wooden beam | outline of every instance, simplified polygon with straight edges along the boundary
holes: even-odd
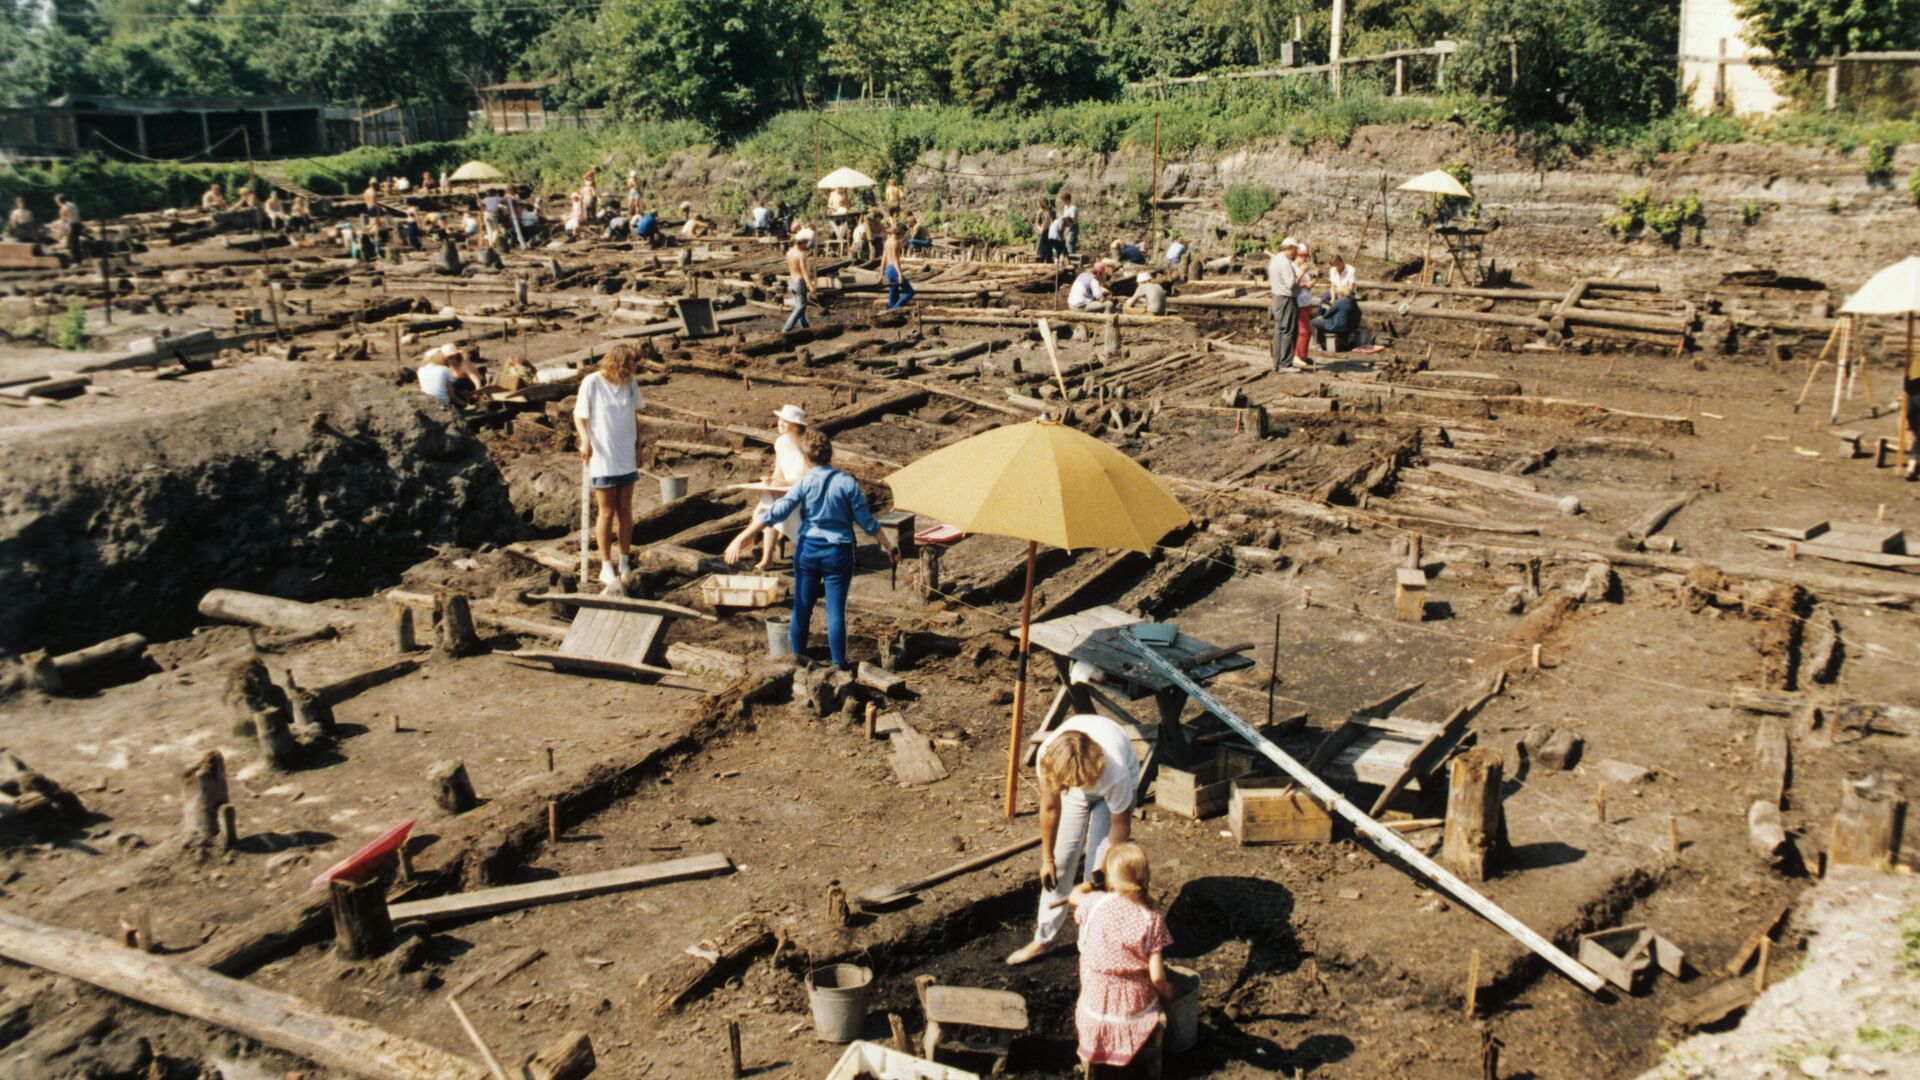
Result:
[[[142,1003],[231,1030],[266,1045],[366,1080],[479,1080],[486,1075],[476,1064],[440,1049],[396,1035],[361,1020],[329,1014],[296,997],[241,982],[176,959],[126,948],[99,936],[43,924],[15,914],[0,912],[0,957],[73,978]]]
[[[730,873],[734,867],[728,857],[715,853],[528,883],[479,890],[437,898],[393,904],[388,909],[394,923],[412,920],[432,922],[466,918],[638,888],[645,886]]]
[[[717,622],[716,616],[695,609],[666,602],[642,598],[621,597],[605,594],[543,592],[526,594],[528,602],[552,602],[581,607],[669,614]]]

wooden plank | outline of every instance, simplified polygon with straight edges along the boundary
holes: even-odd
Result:
[[[356,1019],[329,1014],[298,998],[232,979],[181,960],[127,948],[103,937],[47,925],[10,913],[0,912],[0,954],[15,962],[74,978],[139,1002],[231,1030],[263,1044],[366,1080],[480,1080],[486,1073],[475,1063]]]
[[[728,856],[713,853],[523,884],[491,888],[425,900],[403,902],[389,906],[389,913],[395,924],[408,920],[433,922],[465,918],[612,893],[653,885],[730,873],[734,868]]]
[[[949,773],[927,737],[919,732],[898,712],[890,712],[883,718],[892,752],[891,764],[897,778],[903,785],[912,786],[934,783],[946,779]]]
[[[1453,712],[1437,728],[1433,734],[1422,742],[1400,775],[1384,785],[1381,793],[1369,811],[1370,816],[1379,816],[1394,797],[1420,777],[1432,774],[1437,766],[1466,735],[1466,725],[1469,719],[1505,689],[1506,673],[1502,670],[1496,674],[1479,695]]]
[[[651,599],[598,594],[543,592],[527,593],[525,599],[530,602],[555,602],[583,608],[600,608],[668,614],[711,621],[718,621],[714,615],[679,605]]]
[[[521,663],[543,663],[564,670],[603,674],[637,676],[668,676],[686,679],[688,674],[669,668],[608,659],[534,650],[521,650],[497,654],[508,660]],[[705,692],[706,687],[691,683],[683,684],[662,682],[658,685]]]
[[[1029,1022],[1026,1001],[1023,995],[1009,991],[935,984],[926,988],[924,1007],[928,1021],[945,1025],[963,1025],[1018,1032],[1027,1030]]]
[[[1754,745],[1754,771],[1749,792],[1752,800],[1767,801],[1777,808],[1784,807],[1790,771],[1791,753],[1785,718],[1777,716],[1763,716],[1757,724]]]

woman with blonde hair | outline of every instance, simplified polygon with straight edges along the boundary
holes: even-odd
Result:
[[[1131,814],[1139,785],[1141,765],[1125,730],[1108,717],[1087,713],[1070,716],[1043,742],[1038,755],[1041,893],[1034,939],[1006,958],[1010,967],[1028,963],[1057,949],[1077,861],[1090,881],[1105,857],[1109,842],[1117,844],[1130,840]]]
[[[632,497],[637,472],[639,434],[636,415],[645,405],[634,379],[640,354],[631,344],[613,346],[596,370],[581,381],[574,412],[581,457],[585,463],[596,506],[595,537],[602,564],[600,581],[610,589],[617,590],[630,567],[633,516]],[[611,556],[611,530],[618,520],[620,552],[617,567]]]
[[[1167,976],[1163,953],[1174,942],[1150,895],[1150,866],[1142,846],[1128,841],[1110,846],[1103,864],[1104,885],[1082,884],[1070,897],[1079,931],[1081,987],[1076,1012],[1079,1058],[1087,1065],[1089,1077],[1098,1065],[1128,1066],[1149,1042],[1161,1020],[1161,1002],[1170,1002],[1176,994]]]

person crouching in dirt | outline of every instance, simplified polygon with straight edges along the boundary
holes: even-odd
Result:
[[[1920,355],[1910,358],[1904,381],[1905,401],[1905,426],[1908,443],[1906,450],[1908,465],[1903,478],[1909,482],[1920,481]]]
[[[1038,755],[1041,893],[1034,939],[1005,958],[1010,967],[1028,963],[1061,947],[1057,939],[1066,919],[1066,904],[1077,861],[1081,862],[1088,880],[1103,863],[1109,843],[1124,843],[1131,838],[1131,814],[1142,768],[1125,731],[1115,722],[1098,714],[1084,713],[1070,717],[1043,742]]]
[[[633,514],[632,505],[633,488],[638,476],[639,433],[636,417],[645,404],[634,378],[639,365],[639,352],[630,344],[619,344],[610,350],[597,370],[580,383],[574,414],[582,459],[586,466],[596,506],[595,537],[602,564],[600,580],[611,591],[618,591],[630,565]],[[612,529],[617,518],[620,550],[617,569],[611,555]]]
[[[793,559],[794,589],[788,640],[795,657],[804,657],[814,604],[825,599],[830,658],[836,669],[850,669],[846,644],[846,599],[855,568],[856,526],[875,537],[892,561],[898,561],[898,552],[873,515],[857,480],[832,467],[833,445],[826,432],[810,430],[801,443],[809,470],[799,483],[765,509],[756,511],[750,525],[729,544],[724,555],[729,566],[738,562],[746,546],[770,522],[781,522],[797,510],[801,516]]]

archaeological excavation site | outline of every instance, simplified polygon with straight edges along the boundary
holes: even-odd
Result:
[[[0,1076],[163,1080],[1113,1077],[1628,1078],[1920,1076],[1920,857],[1902,820],[1920,760],[1920,484],[1909,482],[1920,213],[1837,147],[1749,143],[1543,162],[1521,142],[1448,122],[1362,126],[1340,145],[1278,140],[1227,150],[922,152],[891,173],[817,129],[799,200],[762,193],[745,158],[710,149],[607,159],[556,182],[492,143],[436,143],[434,163],[325,188],[266,161],[259,122],[246,195],[106,214],[108,186],[69,188],[87,218],[0,249],[0,684]],[[1616,218],[1646,189],[1695,194],[1673,235]],[[954,226],[1016,217],[1020,241]],[[1920,168],[1911,144],[1890,150],[1890,172]]]

